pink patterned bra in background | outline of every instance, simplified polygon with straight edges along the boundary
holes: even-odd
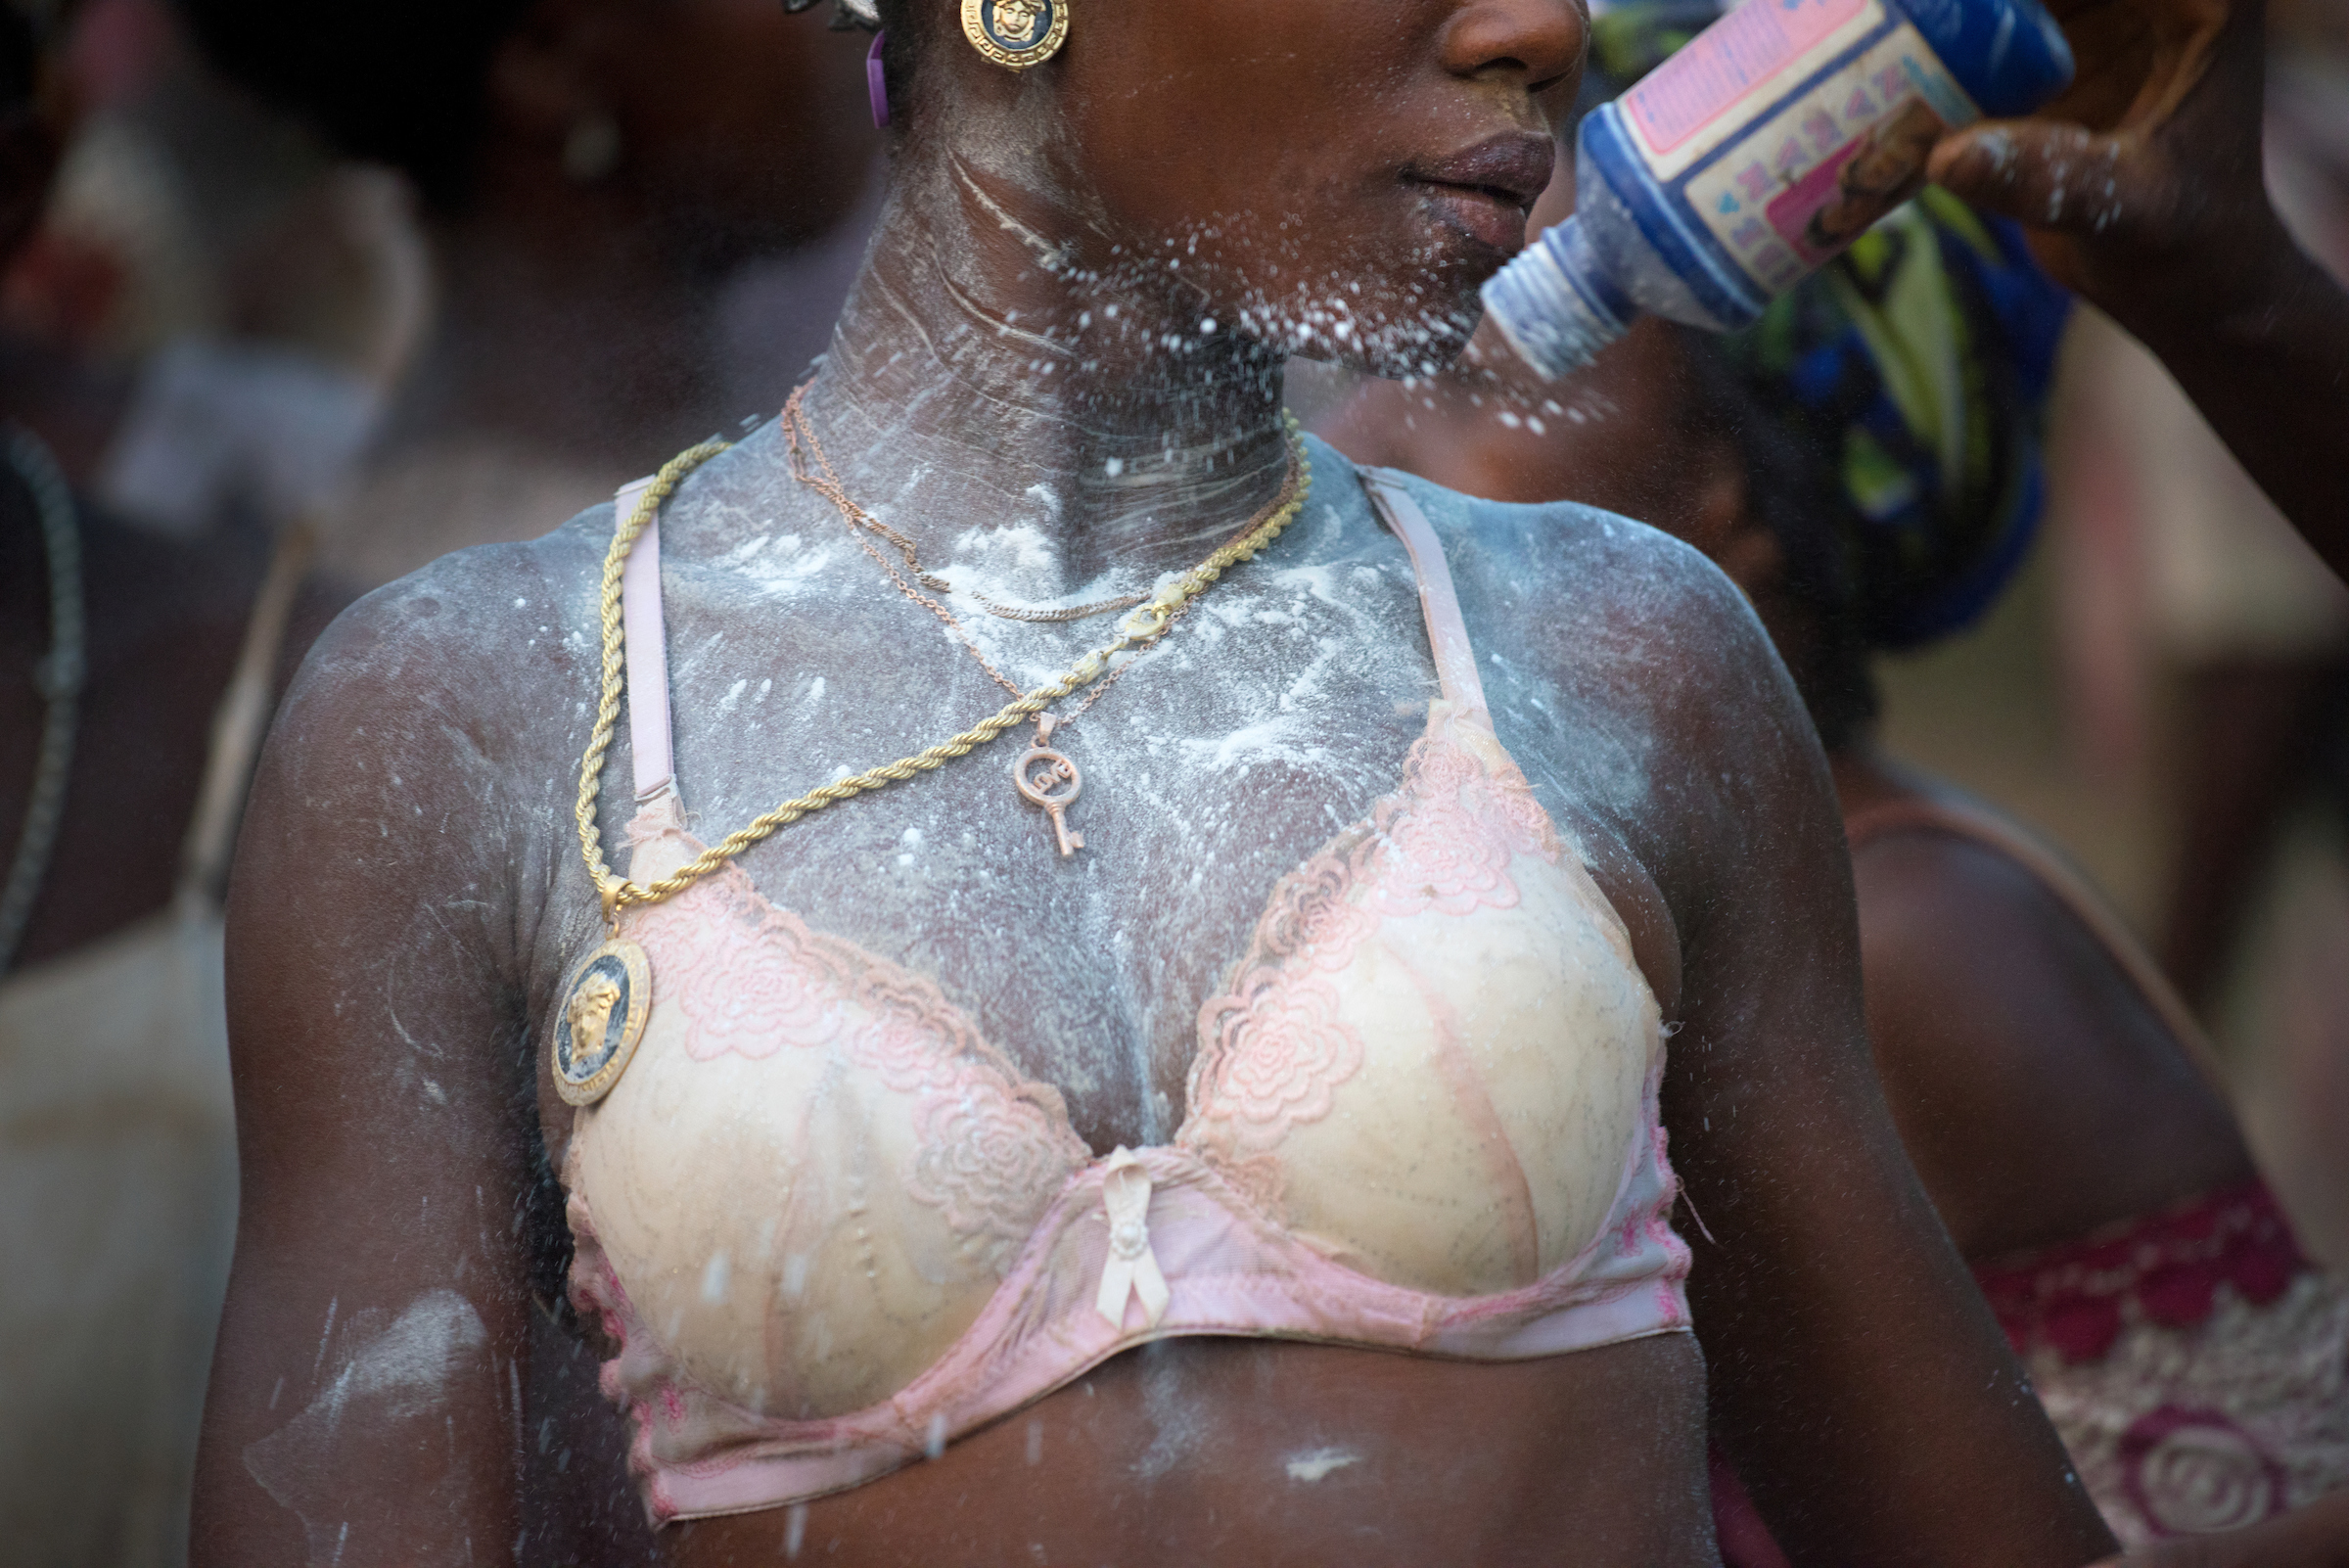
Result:
[[[2265,1181],[2253,1180],[2163,1213],[2104,1228],[2091,1236],[1976,1267],[1974,1273],[2087,1487],[2123,1546],[2238,1528],[2280,1515],[2349,1485],[2349,1285],[2305,1258]],[[1713,1468],[1716,1522],[1726,1568],[1790,1568],[1731,1468],[1716,1453]]]
[[[1664,1032],[1625,929],[1495,736],[1440,545],[1401,480],[1371,473],[1371,496],[1414,562],[1442,688],[1397,791],[1278,884],[1226,989],[1201,1006],[1186,1116],[1171,1143],[1098,1157],[1074,1133],[1058,1090],[1028,1079],[930,979],[815,930],[766,899],[737,866],[622,921],[651,957],[654,997],[642,1044],[609,1097],[578,1112],[564,1171],[575,1240],[571,1295],[621,1346],[602,1382],[633,1422],[632,1465],[656,1522],[770,1507],[870,1481],[1052,1391],[1128,1347],[1172,1335],[1271,1336],[1490,1360],[1548,1356],[1685,1328],[1687,1251],[1668,1223],[1675,1188],[1657,1110]],[[699,853],[672,783],[656,529],[633,551],[624,579],[630,715],[639,800],[628,874],[657,878]]]
[[[2097,1507],[2124,1546],[2243,1527],[2295,1509],[2349,1484],[2349,1280],[2308,1259],[2266,1182],[2257,1178],[2155,1213],[2118,1222],[2076,1239],[1976,1264],[1972,1271]],[[2066,862],[2002,817],[1957,802],[1906,800],[1853,815],[1846,827],[1855,855],[1888,833],[1919,829],[1974,841],[2021,866],[2072,913],[2192,1058],[2213,1059],[2201,1027],[2123,923]],[[1787,1568],[1788,1562],[1727,1463],[1717,1454],[1713,1466],[1716,1525],[1726,1568]]]
[[[2305,1258],[2265,1181],[2256,1180],[2076,1241],[1976,1268],[1975,1274],[2090,1490],[2123,1545],[2235,1528],[2278,1515],[2349,1485],[2349,1284]]]

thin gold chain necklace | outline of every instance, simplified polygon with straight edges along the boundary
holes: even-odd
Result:
[[[1129,594],[1056,610],[1035,610],[1005,605],[972,588],[967,595],[995,618],[1035,623],[1066,623],[1131,608],[1142,603],[1145,595]],[[915,541],[851,502],[835,502],[853,511],[852,524],[885,538],[898,550],[914,581],[935,594],[955,593],[952,583],[922,567]],[[858,540],[903,589],[903,577],[862,538]],[[806,438],[832,484],[838,486],[838,482],[809,430]],[[798,403],[798,389],[786,408],[787,422]],[[813,481],[795,471],[795,478],[811,484]]]
[[[1027,694],[988,658],[946,604],[916,587],[915,582],[942,592],[953,591],[944,580],[921,570],[912,542],[852,499],[806,416],[803,386],[786,401],[781,420],[794,478],[831,500],[857,541],[904,597],[930,611],[992,679],[1018,700]],[[1097,702],[1134,663],[1141,650],[1137,647],[1065,715],[1041,710],[1035,715],[1036,737],[1011,770],[1015,792],[1046,812],[1062,857],[1083,847],[1083,837],[1069,826],[1065,814],[1082,789],[1082,776],[1075,761],[1050,745],[1055,730],[1072,724]],[[1310,468],[1296,419],[1283,410],[1291,457],[1281,488],[1264,510],[1245,525],[1225,551],[1254,539],[1260,549],[1297,514],[1310,487]],[[1162,635],[1220,573],[1221,550],[1177,581],[1177,588],[1196,577],[1197,585],[1176,599],[1150,640]],[[914,583],[867,536],[876,533],[898,546]],[[1112,608],[1142,604],[1140,595],[1110,604]],[[1052,616],[1016,619],[1080,619],[1078,611]]]

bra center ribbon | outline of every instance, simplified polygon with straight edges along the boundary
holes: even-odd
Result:
[[[1103,1202],[1109,1228],[1109,1252],[1096,1300],[1096,1311],[1116,1328],[1123,1329],[1129,1297],[1139,1296],[1149,1328],[1158,1325],[1171,1302],[1171,1290],[1151,1248],[1147,1217],[1153,1184],[1144,1165],[1130,1150],[1121,1145],[1111,1156],[1103,1182]]]

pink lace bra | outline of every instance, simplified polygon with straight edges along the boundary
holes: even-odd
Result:
[[[1624,927],[1495,737],[1441,546],[1400,479],[1373,471],[1365,482],[1416,568],[1443,692],[1392,796],[1279,882],[1227,986],[1201,1006],[1186,1116],[1172,1143],[1098,1157],[1075,1134],[1056,1089],[1028,1080],[928,978],[809,928],[733,867],[623,921],[651,957],[655,991],[642,1044],[608,1097],[577,1112],[564,1172],[576,1248],[570,1293],[621,1347],[602,1383],[633,1421],[632,1463],[656,1522],[770,1507],[870,1481],[1052,1391],[1125,1349],[1173,1334],[1272,1336],[1490,1360],[1547,1356],[1687,1327],[1685,1248],[1668,1223],[1675,1188],[1657,1110],[1664,1032]],[[630,829],[632,877],[659,877],[697,853],[672,784],[656,531],[648,530],[626,568],[624,613],[639,812]]]

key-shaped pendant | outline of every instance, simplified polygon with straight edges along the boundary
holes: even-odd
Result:
[[[1016,789],[1023,798],[1043,808],[1050,818],[1061,855],[1065,857],[1083,847],[1083,837],[1069,827],[1064,812],[1082,792],[1082,776],[1076,764],[1064,755],[1048,748],[1047,742],[1058,720],[1049,714],[1038,715],[1036,740],[1014,764],[1013,777]]]

